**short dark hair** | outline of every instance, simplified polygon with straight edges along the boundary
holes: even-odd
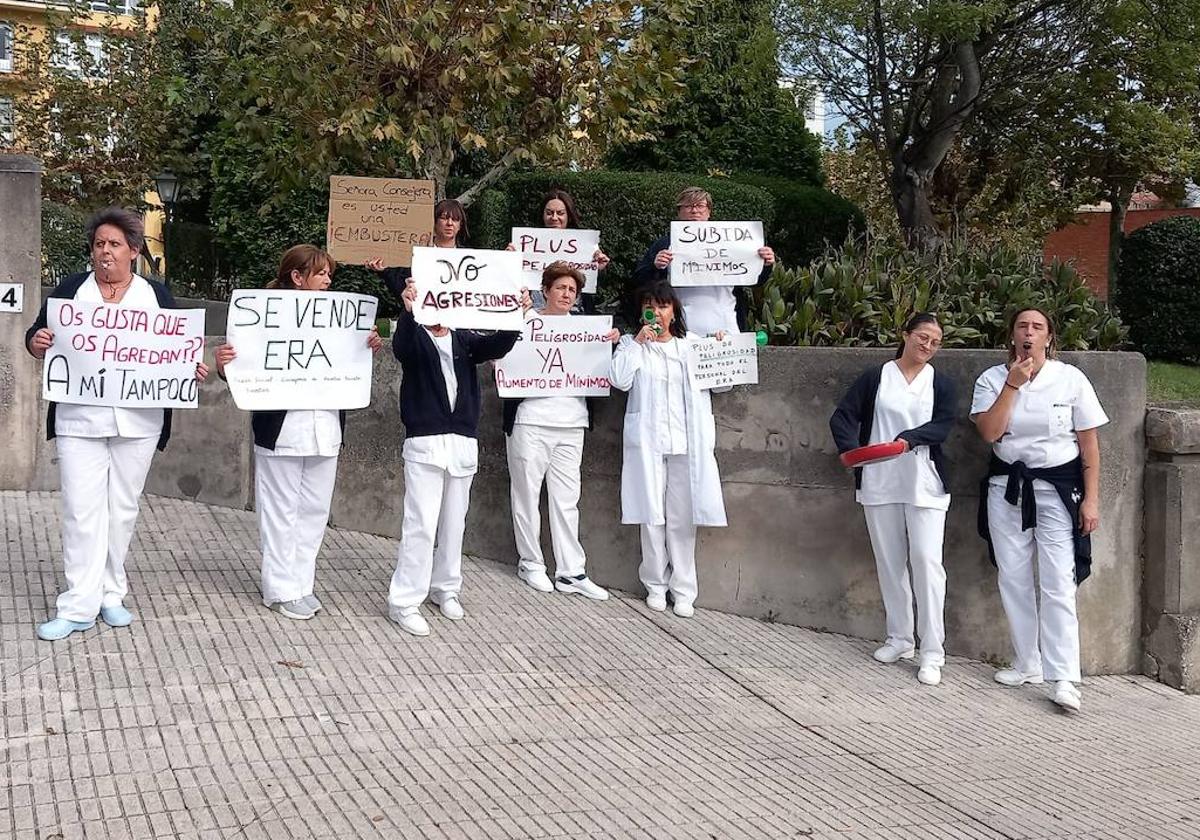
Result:
[[[564,205],[567,218],[567,228],[577,229],[582,227],[581,219],[577,211],[573,197],[565,191],[560,189],[551,189],[543,198],[540,207],[541,213],[544,217],[545,206],[552,200],[560,200]],[[539,226],[543,223],[543,218],[538,218]]]
[[[941,329],[942,327],[936,315],[926,312],[920,312],[912,315],[907,321],[902,329],[902,333],[911,333],[919,327],[926,324],[932,324]],[[896,358],[898,359],[903,355],[904,343],[902,339],[897,349]]]
[[[88,221],[85,229],[89,252],[94,245],[96,233],[99,227],[106,225],[111,225],[121,229],[127,244],[135,254],[140,253],[145,240],[144,225],[141,215],[131,210],[114,206],[110,206],[94,214]]]
[[[1010,364],[1016,360],[1017,356],[1013,336],[1017,322],[1020,316],[1028,312],[1037,312],[1046,320],[1048,331],[1047,358],[1057,358],[1057,333],[1054,320],[1047,310],[1037,306],[1024,306],[1012,312],[1008,320],[1008,326],[1006,336],[1009,345],[1008,350],[1008,360]]]
[[[469,237],[467,215],[464,206],[456,199],[443,199],[435,204],[433,214],[435,220],[444,216],[460,222],[460,227],[456,237],[456,245],[462,246]]]
[[[585,284],[585,279],[582,272],[565,261],[557,261],[547,266],[543,271],[541,283],[543,290],[548,290],[557,278],[568,277],[574,280],[576,288],[576,295],[581,294]]]
[[[668,281],[660,280],[642,289],[637,298],[639,314],[646,308],[647,304],[660,304],[669,303],[673,309],[673,319],[670,328],[671,334],[677,338],[682,338],[686,336],[687,330],[684,315],[683,305],[677,295],[676,291]]]

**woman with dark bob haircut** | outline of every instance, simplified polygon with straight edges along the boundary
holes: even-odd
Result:
[[[579,229],[584,227],[574,199],[566,190],[556,188],[547,192],[542,198],[539,220],[542,227],[553,229]],[[591,314],[595,312],[594,293],[585,293],[581,291],[573,308],[573,312],[583,312]],[[598,271],[602,271],[610,264],[610,259],[601,248],[597,248],[590,257]],[[536,308],[542,308],[545,303],[544,295],[540,291],[530,290]],[[510,243],[507,250],[515,250],[515,246]]]
[[[699,337],[687,333],[679,297],[669,283],[658,282],[642,290],[636,299],[644,321],[636,336],[623,336],[612,358],[610,377],[612,386],[629,392],[624,423],[621,489],[622,523],[640,525],[642,554],[639,575],[647,591],[646,605],[654,611],[665,611],[669,593],[676,616],[691,617],[698,591],[695,557],[696,526],[726,526],[726,516],[715,452],[715,424],[708,390],[701,390],[690,375],[687,362],[688,344]]]
[[[37,627],[37,636],[50,642],[93,627],[97,615],[111,627],[127,627],[135,618],[122,604],[127,591],[125,560],[139,510],[139,500],[155,449],[164,450],[171,433],[171,410],[48,403],[47,438],[56,439],[63,511],[62,540],[66,590],[57,597],[57,616]],[[167,287],[134,274],[134,262],[145,240],[142,218],[133,211],[112,207],[93,215],[86,228],[93,269],[66,278],[48,297],[148,310],[176,307]],[[47,322],[47,299],[26,335],[26,346],[31,355],[41,360],[56,339]],[[196,365],[196,379],[203,382],[209,370],[203,362]]]
[[[434,205],[434,219],[433,246],[443,248],[465,247],[469,237],[466,210],[457,199],[443,199]],[[403,292],[412,276],[411,268],[405,266],[385,267],[382,258],[376,258],[366,263],[366,267],[378,274],[398,302],[402,301]]]

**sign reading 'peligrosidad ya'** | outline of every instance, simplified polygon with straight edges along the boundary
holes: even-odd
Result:
[[[43,367],[43,399],[60,403],[131,408],[196,408],[198,403],[198,384],[195,379],[196,364],[201,361],[204,347],[204,310],[146,309],[52,298],[47,301],[47,325],[54,335],[53,345],[46,351]]]
[[[226,339],[236,352],[236,358],[225,367],[225,375],[236,405],[242,410],[356,409],[369,405],[371,397],[372,353],[367,343],[376,320],[377,298],[358,294],[293,290],[235,290],[230,301]]]

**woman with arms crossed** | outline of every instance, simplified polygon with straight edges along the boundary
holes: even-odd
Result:
[[[1100,454],[1098,428],[1108,422],[1090,381],[1079,369],[1054,359],[1055,328],[1049,314],[1033,307],[1015,313],[1009,324],[1009,362],[986,370],[976,381],[971,416],[981,436],[993,446],[988,475],[981,490],[980,533],[988,542],[998,569],[1000,595],[1009,623],[1014,655],[1013,667],[996,671],[995,680],[1007,686],[1055,682],[1054,702],[1067,710],[1079,710],[1081,674],[1076,589],[1090,571],[1090,535],[1099,525]],[[1038,584],[1033,582],[1036,556]]]

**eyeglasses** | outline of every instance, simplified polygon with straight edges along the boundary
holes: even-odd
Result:
[[[708,204],[704,202],[699,202],[697,203],[681,204],[677,205],[677,209],[681,210],[686,209],[708,209]]]

